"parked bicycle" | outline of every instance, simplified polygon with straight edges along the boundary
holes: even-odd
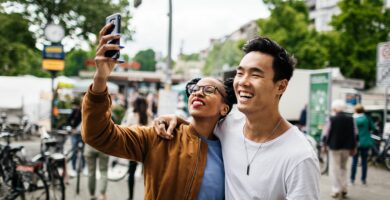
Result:
[[[43,175],[39,172],[43,167],[41,163],[27,162],[22,159],[19,155],[24,147],[22,146],[10,146],[10,138],[15,135],[2,131],[0,137],[6,139],[6,144],[0,147],[1,152],[0,155],[0,191],[1,191],[0,195],[1,199],[23,199],[49,200],[49,192],[48,187]]]
[[[34,156],[32,160],[35,162],[41,162],[44,167],[42,171],[47,182],[49,187],[50,193],[50,199],[59,200],[65,200],[65,192],[64,175],[66,172],[66,166],[65,157],[63,153],[58,150],[58,148],[60,141],[46,134],[41,140],[40,152],[38,155]]]
[[[375,135],[372,134],[371,137],[376,141],[376,145],[372,148],[371,154],[369,155],[368,162],[374,164],[372,165],[376,165],[380,163],[383,163],[385,167],[389,170],[390,170],[390,137],[385,138]]]

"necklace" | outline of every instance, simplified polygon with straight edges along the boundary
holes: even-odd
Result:
[[[249,177],[250,167],[250,166],[257,154],[261,148],[263,144],[272,136],[273,136],[275,132],[279,127],[281,123],[283,118],[281,118],[276,125],[269,136],[264,140],[265,142],[261,143],[257,150],[253,156],[251,160],[249,160],[249,157],[246,143],[245,134],[246,122],[243,128],[244,138],[244,144],[246,153],[247,163],[247,167],[246,172]]]

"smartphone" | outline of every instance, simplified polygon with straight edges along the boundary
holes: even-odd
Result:
[[[120,13],[116,13],[107,17],[106,18],[106,24],[111,23],[115,25],[111,27],[105,34],[105,35],[112,34],[120,34],[121,24],[121,17]],[[120,56],[120,52],[117,50],[110,50],[105,52],[105,57],[112,57],[110,58],[118,59]],[[114,39],[116,40],[111,40],[106,43],[110,44],[114,44],[119,45],[120,43],[120,39]]]

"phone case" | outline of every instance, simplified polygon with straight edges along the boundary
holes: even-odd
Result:
[[[106,32],[106,35],[111,34],[120,34],[121,24],[121,15],[118,13],[114,13],[116,14],[111,15],[106,18],[106,24],[111,23],[115,24],[114,25],[113,27]],[[120,56],[120,52],[117,50],[110,50],[105,52],[105,57],[110,57],[116,59],[118,59]],[[114,39],[116,40],[112,40],[108,41],[108,44],[113,44],[120,45],[120,40],[118,39]]]

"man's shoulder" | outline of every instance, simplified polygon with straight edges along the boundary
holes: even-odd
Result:
[[[310,144],[306,137],[296,126],[292,127],[284,133],[285,137],[283,141],[283,149],[285,149],[285,151],[289,158],[300,160],[301,159],[305,159],[311,157],[315,157],[314,149],[313,148]]]

